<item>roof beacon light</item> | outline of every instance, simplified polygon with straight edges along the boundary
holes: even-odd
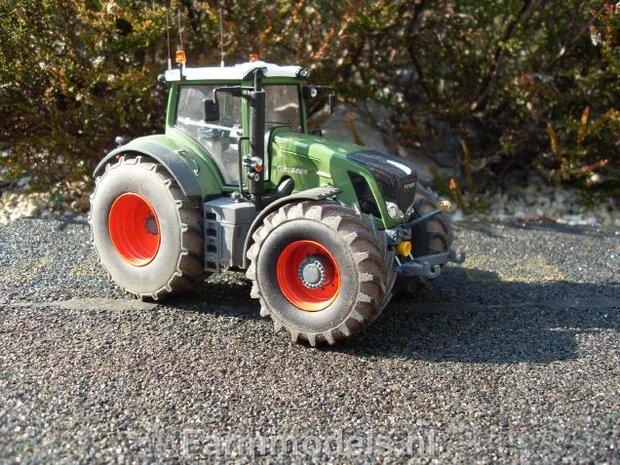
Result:
[[[251,62],[255,62],[259,61],[259,55],[254,53],[253,53],[249,55],[249,61]]]
[[[182,50],[177,50],[175,56],[175,62],[180,65],[184,65],[186,62],[186,55],[184,51]]]

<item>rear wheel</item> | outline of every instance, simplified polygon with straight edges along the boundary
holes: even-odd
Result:
[[[411,230],[412,238],[412,256],[417,257],[442,253],[449,252],[452,242],[452,233],[448,216],[443,212],[417,225]],[[414,211],[413,218],[417,218],[429,213],[437,209],[438,198],[431,189],[419,184],[418,185],[416,195],[414,202]],[[410,295],[421,289],[430,280],[422,277],[399,277],[395,290],[397,295]]]
[[[393,252],[388,252],[385,233],[376,229],[372,218],[359,216],[351,210],[329,201],[313,202],[308,201],[284,206],[267,217],[253,236],[254,242],[247,254],[251,262],[246,275],[253,281],[251,296],[260,300],[262,316],[271,316],[276,331],[284,327],[290,334],[293,341],[308,341],[312,346],[325,342],[333,344],[354,334],[376,319],[390,299],[395,277],[392,267]]]
[[[204,279],[202,217],[198,206],[186,198],[175,181],[161,165],[139,156],[134,158],[121,157],[117,163],[107,166],[103,175],[96,180],[96,187],[91,199],[90,221],[93,235],[93,243],[103,265],[114,281],[126,291],[141,297],[160,299],[172,293],[187,290]]]

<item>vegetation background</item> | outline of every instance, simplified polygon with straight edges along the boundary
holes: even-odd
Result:
[[[31,189],[44,189],[61,181],[66,183],[89,176],[96,162],[114,146],[115,135],[131,137],[162,131],[166,88],[155,81],[166,61],[166,11],[181,11],[186,49],[191,65],[219,64],[219,10],[223,17],[226,60],[229,64],[246,61],[249,53],[258,53],[267,61],[302,64],[312,69],[312,81],[336,86],[341,99],[352,102],[376,100],[390,109],[391,116],[381,128],[394,143],[410,149],[430,152],[448,134],[457,141],[455,153],[464,174],[461,187],[437,176],[438,185],[460,196],[460,188],[472,191],[503,182],[524,182],[525,172],[540,171],[552,182],[574,184],[590,194],[617,195],[620,191],[620,5],[616,0],[389,0],[297,1],[267,0],[194,1],[3,0],[0,4],[0,177],[9,184],[27,175]],[[178,31],[175,23],[171,31],[174,48]]]

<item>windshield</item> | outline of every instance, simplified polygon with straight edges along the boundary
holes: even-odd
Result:
[[[280,126],[284,125],[289,126],[296,132],[301,132],[301,115],[299,95],[299,89],[297,85],[264,85],[266,108],[266,130],[270,129],[276,126]]]

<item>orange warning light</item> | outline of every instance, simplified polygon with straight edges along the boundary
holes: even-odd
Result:
[[[249,60],[250,62],[254,62],[259,61],[259,55],[254,53],[253,53],[249,55]]]
[[[185,64],[186,62],[186,56],[184,51],[182,50],[177,50],[175,56],[175,60],[177,64]]]

